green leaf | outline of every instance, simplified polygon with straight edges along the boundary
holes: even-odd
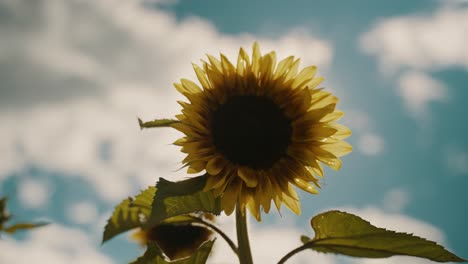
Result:
[[[22,230],[31,229],[47,225],[48,223],[43,222],[41,223],[19,223],[12,225],[9,227],[5,227],[6,222],[8,222],[11,218],[10,214],[8,212],[7,208],[7,204],[8,198],[7,197],[4,197],[0,198],[0,231],[6,232],[7,233],[12,234],[19,230]]]
[[[10,234],[12,234],[19,230],[23,230],[32,229],[44,226],[49,224],[47,223],[18,223],[4,229],[4,231]]]
[[[149,243],[145,252],[145,253],[134,261],[129,264],[162,264],[167,263],[164,258],[162,253],[158,246],[154,243]]]
[[[201,211],[219,215],[221,211],[220,202],[220,198],[215,198],[212,192],[203,192],[206,180],[206,176],[204,175],[177,182],[171,182],[161,178],[160,179],[156,186],[159,192],[155,195],[152,207],[152,211],[148,225],[153,226],[170,217]]]
[[[211,241],[208,241],[202,244],[198,249],[192,256],[174,261],[166,261],[157,245],[153,243],[149,244],[147,249],[143,256],[139,257],[139,258],[130,264],[169,264],[167,263],[176,264],[204,264],[207,260],[213,246],[214,240]]]
[[[150,187],[142,192],[133,199],[129,197],[116,206],[112,215],[108,221],[104,231],[103,238],[103,243],[109,240],[117,235],[127,231],[134,228],[141,227],[144,225],[150,214],[151,210],[151,204],[156,192],[156,187]]]
[[[7,206],[7,202],[8,198],[7,197],[4,197],[0,198],[0,230],[3,230],[3,226],[10,218],[10,214],[8,213]]]
[[[147,128],[162,127],[170,127],[170,125],[175,123],[179,123],[180,121],[172,119],[156,119],[152,121],[144,122],[139,118],[138,117],[138,121],[141,129]]]
[[[330,211],[315,216],[311,221],[311,225],[315,232],[315,237],[311,240],[304,236],[301,239],[307,247],[319,252],[341,254],[356,257],[379,258],[384,258],[396,255],[404,255],[424,258],[439,262],[464,262],[465,260],[453,254],[434,242],[409,234],[392,231],[376,227],[359,217],[345,212],[335,211]]]

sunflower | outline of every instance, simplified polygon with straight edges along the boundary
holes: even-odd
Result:
[[[193,64],[196,75],[202,87],[187,79],[181,79],[181,83],[174,84],[177,90],[187,98],[189,102],[178,102],[182,107],[181,113],[175,117],[180,121],[171,125],[186,135],[175,142],[187,156],[182,162],[188,167],[188,173],[198,173],[205,170],[208,176],[204,191],[212,191],[214,195],[221,198],[221,205],[226,214],[230,215],[237,205],[241,211],[247,209],[260,221],[261,210],[268,214],[272,199],[279,211],[282,203],[296,214],[300,214],[299,198],[292,185],[310,193],[317,195],[318,179],[323,176],[322,163],[334,169],[339,169],[341,165],[340,157],[350,152],[353,148],[343,140],[352,134],[345,126],[335,123],[344,113],[335,109],[338,99],[330,93],[316,87],[324,78],[315,76],[317,69],[314,65],[307,67],[298,72],[300,60],[290,56],[276,64],[276,53],[272,52],[262,56],[258,44],[254,42],[252,60],[242,47],[240,48],[236,67],[222,53],[219,60],[208,54],[208,62],[202,60],[203,67]]]
[[[146,246],[154,242],[160,249],[170,260],[174,260],[189,257],[205,242],[209,240],[213,236],[213,232],[209,229],[203,226],[186,223],[162,223],[164,224],[159,224],[147,229],[140,228],[140,229],[131,235],[132,239],[141,245]],[[202,218],[206,221],[210,222],[214,221],[214,216],[210,214],[190,214],[193,216]]]

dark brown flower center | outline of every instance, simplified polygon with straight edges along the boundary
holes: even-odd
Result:
[[[204,242],[208,240],[212,232],[205,227],[189,225],[177,225],[164,224],[151,228],[148,232],[148,240],[156,242],[163,252],[171,259],[176,259],[189,256]]]
[[[266,169],[271,168],[273,164],[286,154],[287,148],[291,141],[292,128],[290,122],[285,116],[279,107],[270,98],[259,96],[235,96],[228,99],[226,103],[220,106],[213,114],[212,129],[214,144],[219,152],[232,162],[241,165],[247,166],[256,169]]]

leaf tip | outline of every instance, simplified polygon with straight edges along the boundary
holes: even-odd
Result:
[[[140,129],[143,130],[144,126],[144,122],[138,117],[137,116],[139,127],[140,125]]]

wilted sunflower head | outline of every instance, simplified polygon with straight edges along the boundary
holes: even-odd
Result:
[[[147,229],[141,229],[132,234],[132,238],[137,242],[143,246],[145,246],[151,243],[155,243],[168,258],[172,260],[188,257],[192,255],[201,245],[212,237],[213,232],[207,228],[203,226],[194,225],[189,223],[180,223],[178,224],[170,223],[159,224]],[[206,214],[202,216],[208,221],[213,220],[213,215]]]
[[[310,193],[316,194],[319,186],[317,176],[323,177],[322,163],[334,169],[339,169],[341,165],[340,157],[350,152],[352,147],[343,140],[351,134],[350,129],[335,123],[344,113],[335,109],[338,99],[327,91],[315,88],[324,78],[315,76],[316,66],[310,66],[303,69],[298,73],[299,60],[291,56],[284,59],[277,64],[275,51],[262,56],[256,42],[253,46],[252,60],[241,47],[235,67],[222,53],[220,60],[208,55],[209,62],[203,61],[203,68],[193,65],[201,87],[190,80],[182,79],[180,84],[175,84],[176,89],[186,97],[190,102],[180,102],[183,113],[177,116],[179,122],[171,125],[186,135],[175,142],[187,156],[183,161],[188,167],[188,173],[198,173],[206,169],[208,176],[205,191],[211,190],[216,196],[220,196],[223,209],[228,215],[232,213],[237,203],[241,210],[246,207],[259,221],[261,209],[268,213],[272,199],[279,211],[282,202],[295,213],[300,214],[299,200],[292,184]]]

